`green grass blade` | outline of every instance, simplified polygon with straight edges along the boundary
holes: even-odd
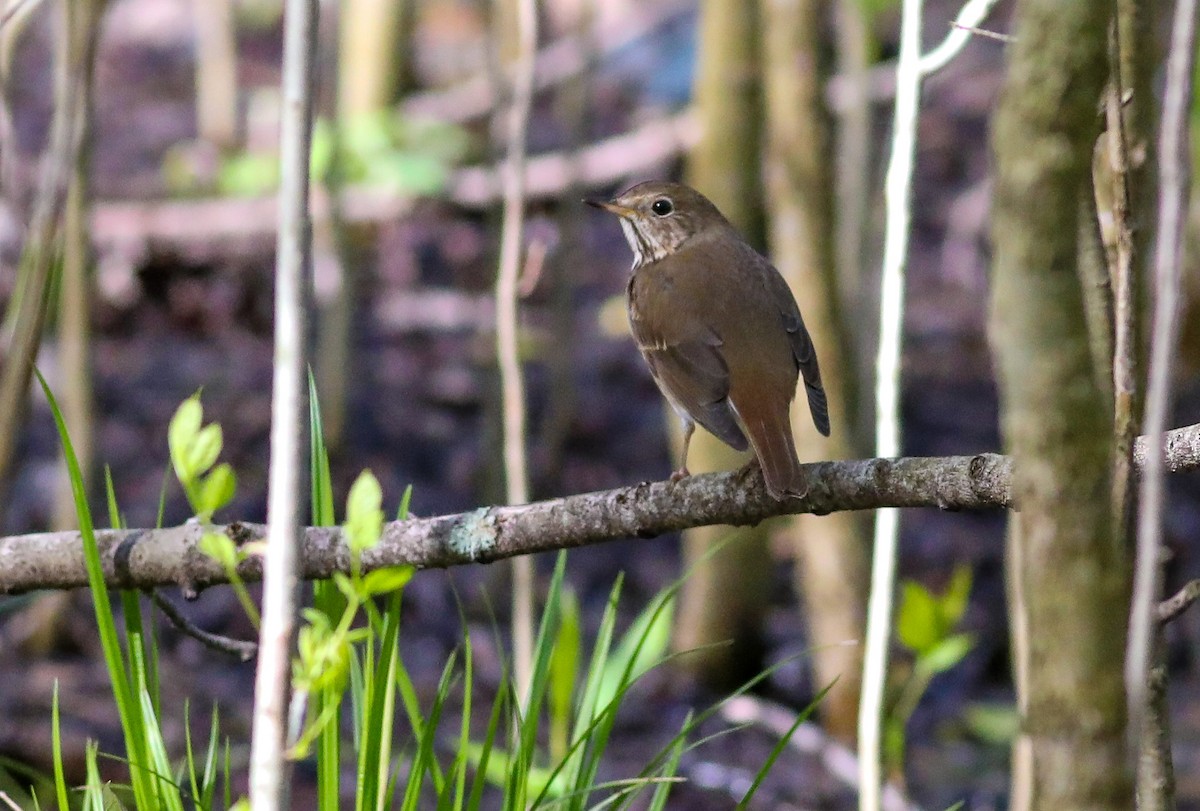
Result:
[[[601,676],[606,667],[615,631],[619,599],[623,586],[624,576],[622,572],[617,577],[611,590],[597,634],[576,715],[575,723],[571,739],[581,743],[585,738],[584,733],[595,719]],[[580,784],[580,775],[585,755],[585,746],[573,746],[564,764],[564,772],[569,783],[578,788]]]
[[[475,762],[475,774],[467,804],[468,811],[480,811],[483,792],[487,784],[488,769],[500,723],[501,717],[509,717],[507,696],[510,694],[502,688],[493,703],[484,740],[477,748],[477,752],[473,758]],[[507,684],[509,680],[507,669],[501,676],[501,684]]]
[[[470,725],[473,700],[474,679],[473,662],[473,648],[469,628],[462,614],[460,605],[460,616],[463,620],[464,675],[460,730],[455,765],[458,769],[454,772],[453,779],[455,788],[453,809],[461,811],[466,798],[465,789],[467,755],[470,743]]]
[[[172,768],[169,756],[157,722],[157,715],[154,710],[150,696],[143,689],[140,694],[141,705],[143,716],[146,721],[145,728],[147,733],[146,744],[157,785],[158,804],[156,808],[165,811],[183,811],[183,804],[178,783],[171,778]]]
[[[690,724],[685,726],[673,739],[666,744],[641,772],[642,777],[654,772],[669,755],[671,749],[680,737],[688,736],[729,702],[735,698],[746,694],[781,668],[789,664],[804,653],[800,653],[780,660],[744,682],[733,691],[701,712],[695,715]],[[691,751],[704,742],[725,733],[719,733],[687,747],[685,751]],[[669,660],[683,654],[674,654]]]
[[[337,523],[332,486],[328,450],[324,440],[323,427],[318,394],[311,367],[308,371],[309,402],[311,505],[313,526],[333,526]]]
[[[190,790],[190,796],[193,803],[200,807],[201,787],[201,782],[198,777],[191,732],[190,703],[185,697],[184,706],[185,770]]]
[[[345,693],[331,685],[329,688],[318,690],[311,697],[314,717],[321,717],[323,713],[333,711],[333,719],[323,726],[319,735],[316,750],[317,772],[317,806],[320,811],[338,811],[340,804],[341,740],[341,703]],[[312,523],[316,526],[334,526],[337,522],[331,480],[329,457],[323,434],[323,425],[315,380],[310,367],[308,374],[310,434],[310,471]],[[313,583],[313,603],[315,608],[329,618],[331,624],[336,625],[346,609],[346,598],[332,581],[324,580]]]
[[[218,706],[214,701],[210,722],[209,737],[201,785],[201,807],[205,809],[212,809],[219,776],[218,769],[219,723],[219,713]]]
[[[59,694],[59,683],[56,678],[53,685],[52,702],[52,748],[54,785],[58,811],[69,811],[69,807],[63,760],[58,692]]]
[[[396,521],[402,521],[407,520],[409,516],[409,510],[413,489],[410,483],[405,489],[398,507]]]
[[[748,807],[749,803],[760,787],[767,774],[785,748],[800,725],[810,717],[833,685],[831,684],[819,692],[816,697],[797,715],[796,719],[786,732],[775,745],[768,757],[758,771],[750,787],[736,807],[737,811],[741,811]]]
[[[120,529],[124,528],[124,522],[119,510],[110,466],[106,464],[104,468],[105,489],[109,524],[113,529]]]
[[[84,787],[84,808],[88,811],[105,811],[105,797],[103,785],[100,779],[97,761],[97,746],[95,742],[89,741],[86,745],[85,759],[86,779]]]
[[[173,472],[171,463],[168,461],[164,468],[163,478],[160,487],[156,516],[155,527],[162,528],[165,514],[167,495],[169,484],[173,479]]]
[[[569,747],[569,732],[572,708],[577,691],[582,639],[580,608],[573,591],[568,588],[562,591],[562,618],[553,647],[550,668],[549,708],[550,712],[550,738],[549,753],[553,761],[561,761]]]
[[[456,655],[453,651],[448,658],[439,680],[438,687],[413,760],[401,807],[407,811],[415,811],[420,808],[420,796],[426,771],[433,777],[435,793],[440,794],[445,791],[445,781],[441,777],[434,762],[433,751],[434,740],[446,699],[453,683],[456,660]]]
[[[674,777],[677,773],[686,742],[686,734],[676,738],[675,744],[671,748],[662,770],[662,777]],[[646,811],[663,811],[673,784],[669,782],[662,782],[657,785]],[[684,720],[683,729],[689,728],[691,722],[692,714],[690,710]]]
[[[59,407],[48,385],[38,369],[35,373],[50,406],[63,449],[84,548],[85,565],[102,648],[129,756],[131,783],[137,805],[142,808],[157,807],[155,785],[143,767],[147,764],[144,729],[137,699],[131,687],[104,578],[94,527],[79,465]]]
[[[358,809],[368,811],[382,807],[390,764],[396,702],[396,686],[401,669],[398,652],[400,591],[389,597],[387,611],[381,619],[379,635],[380,645],[378,665],[373,665],[373,642],[369,641],[364,647],[365,660],[363,670],[364,684],[361,744],[359,751],[359,774]]]

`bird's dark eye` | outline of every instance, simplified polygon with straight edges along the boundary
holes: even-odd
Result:
[[[651,209],[654,214],[660,217],[664,217],[672,213],[674,209],[671,201],[667,198],[660,198],[652,202]]]

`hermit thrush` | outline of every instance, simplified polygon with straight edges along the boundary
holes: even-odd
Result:
[[[809,406],[817,430],[829,435],[828,409],[815,351],[793,295],[779,271],[751,247],[708,199],[689,187],[675,183],[652,181],[635,186],[610,201],[585,201],[619,216],[624,235],[634,253],[633,272],[627,288],[629,321],[638,346],[658,386],[683,422],[684,440],[682,467],[671,478],[687,476],[687,450],[696,422],[736,450],[747,450],[747,435],[761,467],[768,491],[776,498],[805,493],[788,414],[800,373],[803,377]]]

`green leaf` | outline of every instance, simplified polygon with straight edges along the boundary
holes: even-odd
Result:
[[[223,463],[212,470],[204,479],[200,489],[199,501],[201,502],[201,511],[206,512],[209,517],[215,512],[228,504],[234,497],[236,490],[236,477],[231,466],[227,463]]]
[[[939,613],[936,598],[921,584],[911,581],[907,581],[902,584],[902,598],[896,620],[896,632],[902,644],[910,650],[921,655],[937,644],[942,635]]]
[[[999,745],[1009,745],[1020,732],[1020,715],[1012,704],[1001,704],[981,703],[971,705],[966,708],[964,719],[967,727],[972,734],[988,743]]]
[[[320,119],[313,123],[310,152],[310,173],[313,178],[322,179],[326,177],[333,163],[335,141],[330,122],[325,119]]]
[[[188,468],[196,478],[209,470],[215,463],[220,454],[223,444],[223,434],[220,424],[212,423],[200,429],[195,435],[193,442],[186,450]]]
[[[202,408],[198,394],[185,399],[177,409],[169,424],[168,431],[168,444],[171,458],[177,474],[181,481],[189,482],[195,478],[195,473],[188,465],[190,455],[189,451],[201,426],[202,418]]]
[[[440,161],[428,155],[406,152],[391,152],[380,156],[370,164],[366,183],[383,186],[397,191],[418,194],[432,194],[441,190],[446,184],[448,175],[446,168]]]
[[[411,566],[392,566],[371,571],[363,579],[362,587],[367,596],[375,596],[394,591],[406,585],[412,577],[414,570]]]
[[[358,603],[358,592],[351,578],[341,572],[334,572],[332,578],[338,589],[351,603]]]
[[[973,634],[965,633],[958,633],[950,636],[938,642],[928,650],[920,654],[916,666],[931,674],[943,673],[961,662],[974,646],[975,638]]]
[[[965,614],[967,608],[972,582],[972,572],[969,566],[960,565],[955,568],[946,590],[938,601],[943,622],[947,631],[957,626]]]
[[[218,172],[217,183],[218,190],[227,195],[245,197],[261,196],[276,188],[279,181],[279,160],[277,155],[244,153],[230,157],[223,162]]]
[[[381,507],[382,501],[382,493],[378,481],[369,470],[364,470],[352,485],[347,500],[345,532],[348,544],[353,554],[359,553],[376,545],[381,537],[384,518]]]
[[[209,532],[203,535],[198,544],[200,551],[217,561],[223,568],[228,569],[236,567],[238,560],[238,552],[233,540],[223,533]]]
[[[351,117],[342,123],[342,132],[345,150],[350,153],[363,158],[372,158],[391,151],[395,148],[397,140],[390,112],[386,109],[380,109]]]
[[[904,762],[904,755],[906,747],[905,732],[905,721],[894,717],[887,717],[884,722],[882,733],[883,737],[882,745],[884,762],[891,768],[899,768]]]

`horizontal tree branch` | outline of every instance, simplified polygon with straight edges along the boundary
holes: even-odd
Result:
[[[809,487],[806,496],[778,501],[767,495],[757,469],[690,476],[678,482],[656,482],[514,506],[488,507],[465,513],[387,523],[381,543],[363,556],[363,570],[405,564],[426,568],[490,562],[524,554],[579,547],[622,538],[651,536],[711,524],[750,525],[778,515],[903,507],[935,507],[951,511],[1011,507],[1012,462],[1007,456],[986,453],[973,456],[905,458],[823,462],[803,466]],[[193,522],[178,527],[97,532],[107,582],[114,587],[141,588],[177,584],[189,595],[206,586],[226,582],[223,570],[196,547],[205,528]],[[0,593],[16,594],[32,590],[74,588],[86,585],[82,546],[78,532],[59,532],[0,538]],[[349,559],[340,528],[312,527],[305,532],[302,567],[304,578],[317,580],[348,569]],[[1167,433],[1168,469],[1177,472],[1200,469],[1200,424]],[[264,525],[240,522],[211,528],[244,545],[265,538]],[[260,560],[253,555],[238,570],[247,581],[261,578]],[[1145,457],[1144,437],[1138,441],[1136,459],[1140,469]]]

